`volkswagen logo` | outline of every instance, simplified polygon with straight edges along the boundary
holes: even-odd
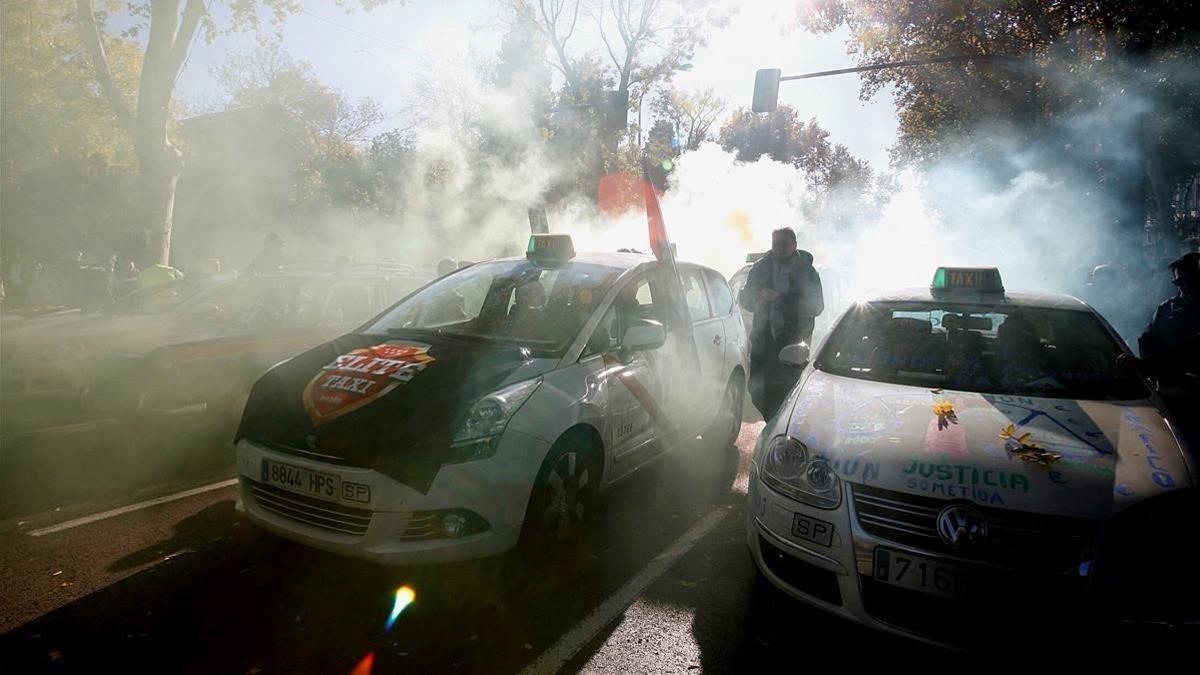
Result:
[[[937,530],[942,540],[948,545],[957,549],[966,549],[981,543],[988,537],[988,530],[987,523],[983,515],[973,506],[966,504],[952,504],[941,511],[937,518]]]

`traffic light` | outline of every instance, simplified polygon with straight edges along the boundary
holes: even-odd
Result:
[[[775,111],[778,103],[778,96],[781,73],[781,69],[758,69],[756,74],[752,104],[752,110],[756,113],[769,113]]]

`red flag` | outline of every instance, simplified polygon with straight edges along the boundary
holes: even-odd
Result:
[[[647,216],[650,246],[661,267],[671,324],[687,362],[684,373],[699,374],[699,356],[695,343],[690,314],[686,305],[682,279],[676,266],[675,257],[666,230],[665,223],[654,186],[646,170],[643,177],[642,186]]]
[[[648,222],[649,235],[651,250],[659,262],[668,262],[674,268],[674,257],[670,249],[670,244],[665,227],[665,223],[653,184],[647,179],[642,181],[643,195],[645,203]]]

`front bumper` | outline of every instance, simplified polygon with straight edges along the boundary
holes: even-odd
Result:
[[[1086,579],[1075,573],[1033,573],[945,555],[874,536],[860,528],[849,486],[843,484],[843,503],[835,510],[821,510],[792,500],[771,490],[759,478],[755,466],[751,469],[747,523],[747,543],[761,575],[786,594],[855,623],[950,649],[977,649],[986,650],[1043,647],[1037,638],[1029,642],[1022,626],[1033,620],[1037,625],[1052,626],[1057,640],[1069,632],[1096,630],[1096,626],[1082,615]],[[1014,588],[1014,592],[960,600],[951,600],[878,582],[873,575],[875,549],[881,545],[891,550],[970,566],[989,580],[988,594],[999,588]],[[828,545],[793,534],[793,520],[798,516],[828,523],[833,529]],[[1018,632],[1022,638],[1016,646],[1011,639]]]
[[[374,470],[313,460],[274,450],[244,439],[237,443],[239,490],[237,509],[265,529],[290,540],[322,550],[387,565],[439,563],[487,557],[513,548],[517,543],[538,463],[550,447],[541,440],[510,430],[503,435],[495,455],[485,460],[442,467],[426,495]],[[343,500],[334,505],[303,499],[275,489],[272,495],[261,481],[260,468],[264,459],[340,476],[342,480],[370,487],[370,502],[365,504]],[[486,531],[454,537],[424,536],[427,512],[466,511],[486,520]]]

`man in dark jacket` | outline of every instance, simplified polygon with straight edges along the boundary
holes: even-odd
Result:
[[[1147,327],[1138,340],[1139,353],[1148,373],[1171,378],[1187,376],[1200,377],[1200,253],[1192,252],[1169,264],[1173,276],[1172,283],[1179,289],[1177,294],[1159,305]]]
[[[264,238],[263,247],[248,265],[245,271],[248,274],[263,274],[277,271],[285,262],[285,245],[282,236],[272,231]]]
[[[1132,361],[1141,373],[1156,380],[1159,393],[1167,407],[1174,415],[1179,435],[1190,445],[1200,449],[1200,426],[1194,412],[1200,408],[1200,254],[1192,251],[1171,263],[1172,282],[1178,289],[1177,295],[1161,303],[1156,310],[1149,324],[1138,340],[1139,359],[1121,358],[1125,362]]]
[[[799,377],[796,369],[779,361],[779,351],[788,344],[811,343],[816,318],[824,309],[823,293],[819,274],[813,266],[813,257],[808,251],[798,250],[795,232],[789,228],[781,228],[772,232],[772,250],[751,268],[745,285],[739,294],[739,303],[755,312],[750,334],[751,352],[750,394],[753,402],[765,419],[771,419]]]

